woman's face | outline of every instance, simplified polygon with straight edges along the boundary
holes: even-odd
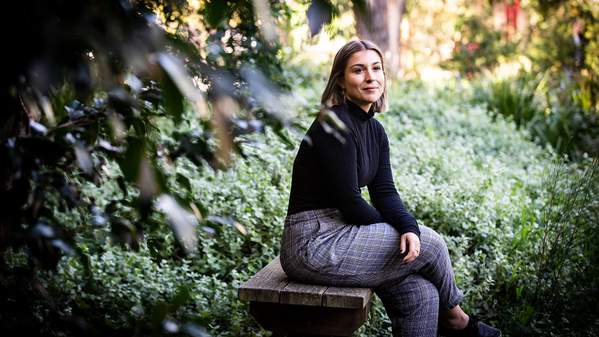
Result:
[[[385,78],[381,59],[376,51],[372,50],[364,50],[352,54],[348,60],[340,86],[345,89],[345,94],[348,99],[360,106],[363,110],[368,111],[373,103],[379,99],[383,93]]]

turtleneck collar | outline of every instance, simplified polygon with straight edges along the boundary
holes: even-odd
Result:
[[[346,98],[345,103],[348,108],[349,113],[357,118],[362,121],[366,121],[370,119],[374,116],[374,104],[372,104],[369,111],[367,112],[365,111],[359,106],[350,100]]]

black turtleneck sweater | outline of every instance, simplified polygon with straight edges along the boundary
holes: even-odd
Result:
[[[292,183],[288,209],[288,215],[303,211],[326,208],[338,208],[348,223],[356,225],[365,225],[382,222],[386,222],[392,225],[401,233],[412,232],[420,235],[416,220],[405,208],[395,187],[390,166],[388,139],[383,127],[374,117],[372,109],[367,113],[351,101],[331,108],[345,124],[348,130],[343,135],[346,142],[342,142],[326,131],[317,119],[313,122],[301,144],[293,166]],[[362,198],[360,188],[364,186],[368,187],[372,205]]]

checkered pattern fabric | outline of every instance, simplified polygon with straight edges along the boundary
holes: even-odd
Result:
[[[403,331],[400,336],[432,336],[423,330],[436,330],[438,312],[426,307],[424,311],[428,311],[428,315],[422,312],[399,316],[396,312],[404,312],[413,305],[404,305],[412,302],[414,298],[419,299],[436,297],[441,308],[452,308],[462,300],[463,295],[456,285],[446,244],[439,234],[425,226],[419,226],[421,247],[419,256],[412,262],[407,264],[402,261],[404,255],[399,252],[400,235],[395,228],[386,223],[377,223],[365,226],[357,226],[345,223],[339,210],[331,208],[300,212],[286,217],[281,246],[280,260],[284,270],[290,278],[306,283],[340,286],[373,287],[387,307],[404,307],[400,310],[388,313],[393,321],[402,321],[402,329],[414,330],[405,335]],[[395,294],[402,298],[396,298],[386,293]],[[418,319],[417,323],[404,317]],[[424,281],[431,282],[433,289]],[[436,291],[437,295],[429,294]]]
[[[438,337],[437,331],[439,312],[439,293],[436,287],[429,281],[419,274],[409,274],[401,283],[389,282],[386,284],[375,288],[375,292],[382,301],[392,324],[393,334],[394,337]]]

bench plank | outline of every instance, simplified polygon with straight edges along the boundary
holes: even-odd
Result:
[[[238,299],[250,301],[312,306],[319,306],[335,308],[344,308],[363,309],[370,301],[373,293],[371,289],[363,288],[332,287],[297,283],[289,280],[283,270],[280,263],[280,258],[276,257],[273,261],[240,286],[238,290]]]
[[[372,290],[367,288],[360,288],[330,287],[323,293],[323,306],[327,307],[346,308],[353,308],[360,309],[365,307],[369,303],[372,296]]]
[[[334,287],[297,283],[288,279],[281,266],[278,256],[273,261],[240,286],[238,290],[238,299],[250,301],[250,312],[262,327],[273,332],[273,335],[305,336],[309,335],[350,336],[367,320],[370,307],[370,301],[373,293],[371,289],[359,288]]]
[[[322,296],[327,289],[327,286],[304,284],[296,283],[291,281],[287,285],[281,292],[280,303],[285,304],[289,304],[313,306],[322,306],[323,296]]]
[[[286,287],[289,281],[281,266],[278,255],[277,257],[255,275],[249,280],[242,284],[238,290],[238,296],[241,300],[276,303],[280,302],[280,291]]]

